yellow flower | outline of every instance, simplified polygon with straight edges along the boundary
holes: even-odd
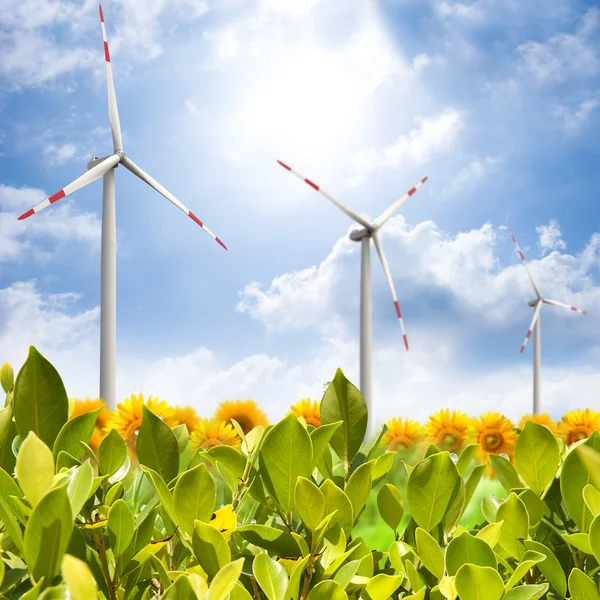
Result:
[[[528,414],[524,415],[520,420],[518,428],[519,430],[523,429],[526,421],[530,420],[542,425],[547,426],[555,436],[559,434],[557,426],[554,420],[547,414],[543,413],[544,414],[534,414],[536,415]]]
[[[564,415],[558,426],[560,431],[565,435],[566,442],[568,446],[582,439],[588,438],[594,430],[600,431],[600,413],[594,410],[588,409],[583,410],[576,410],[568,412]]]
[[[307,424],[312,425],[316,428],[320,427],[321,423],[320,416],[320,404],[316,401],[311,401],[309,397],[308,399],[302,399],[295,404],[291,406],[291,412],[304,419]]]
[[[252,400],[243,401],[239,399],[235,401],[225,401],[220,403],[215,414],[215,419],[220,422],[230,423],[231,419],[237,421],[245,434],[252,430],[256,426],[261,425],[265,427],[269,424],[266,414],[258,408],[257,404]]]
[[[177,422],[174,417],[175,412],[173,408],[168,406],[167,402],[151,396],[144,402],[143,394],[136,395],[132,394],[130,398],[126,398],[123,403],[118,403],[117,408],[112,414],[106,429],[116,429],[128,444],[130,448],[134,449],[136,443],[137,437],[142,421],[142,406],[144,405],[156,415],[160,417],[165,423],[171,427],[177,426]]]
[[[185,424],[189,433],[191,433],[195,426],[199,423],[200,419],[196,412],[194,408],[188,406],[184,407],[177,406],[173,408],[174,412],[173,419],[179,424]]]
[[[218,446],[223,445],[231,446],[235,448],[240,448],[241,444],[241,440],[237,433],[231,424],[213,419],[200,419],[198,423],[193,430],[190,437],[193,446],[197,448],[199,447],[205,450]]]
[[[387,422],[388,429],[383,436],[381,441],[381,445],[392,451],[397,451],[406,450],[412,448],[419,439],[421,435],[421,428],[419,423],[410,419],[394,418]]]
[[[457,454],[461,451],[468,436],[468,426],[469,418],[466,413],[458,411],[446,409],[442,409],[430,416],[428,421],[424,427],[426,441],[435,445],[442,450],[446,450]]]
[[[97,417],[93,434],[89,445],[96,453],[101,442],[107,434],[105,430],[111,414],[109,410],[101,399],[94,399],[86,398],[85,400],[73,399],[73,408],[69,419],[72,419],[82,414],[93,411],[102,406],[104,407]]]
[[[487,412],[476,418],[471,419],[470,426],[471,431],[474,438],[474,442],[480,444],[476,454],[483,463],[488,463],[487,475],[494,480],[495,472],[489,463],[489,454],[507,454],[512,462],[515,447],[518,436],[513,424],[508,418],[497,412]]]

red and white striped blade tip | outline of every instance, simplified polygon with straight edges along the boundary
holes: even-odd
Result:
[[[527,334],[525,340],[525,341],[522,346],[520,352],[522,353],[524,350],[530,337],[532,333],[532,330],[530,329]]]
[[[226,250],[229,250],[224,243],[215,235],[207,228],[205,226],[203,222],[191,211],[189,211],[188,216],[202,228],[210,234],[214,238],[216,242],[220,245]]]
[[[99,4],[99,10],[100,18],[101,22],[104,22],[104,19],[102,6],[103,5]]]
[[[278,163],[284,168],[289,171],[291,171],[291,167],[290,167],[278,159],[277,158],[277,163]]]
[[[40,205],[30,209],[24,213],[20,216],[19,216],[17,220],[22,220],[27,218],[31,216],[36,213],[36,208],[40,209],[49,206],[45,202],[47,201],[50,205],[65,197],[66,195],[63,188],[56,193],[48,198],[43,202],[44,206],[40,208]]]
[[[407,337],[406,335],[403,335],[405,346],[407,351],[409,351],[409,347]]]

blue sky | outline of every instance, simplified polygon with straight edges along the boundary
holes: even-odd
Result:
[[[116,170],[118,247],[118,398],[141,392],[195,407],[208,417],[223,399],[254,398],[276,419],[300,397],[320,398],[321,386],[339,366],[358,385],[358,316],[359,246],[346,238],[352,224],[336,207],[275,164],[278,157],[363,214],[374,218],[425,175],[431,179],[382,230],[382,241],[397,289],[412,350],[406,354],[385,279],[373,251],[374,382],[376,421],[399,415],[422,419],[442,405],[469,411],[501,410],[514,419],[531,406],[531,347],[518,354],[532,315],[530,286],[509,235],[515,233],[545,296],[587,309],[588,317],[546,306],[542,312],[542,406],[557,418],[568,408],[597,406],[600,316],[598,202],[600,177],[600,9],[596,3],[571,0],[500,1],[334,0],[220,0],[123,0],[103,3],[126,153],[198,215],[229,246],[227,253],[166,200],[121,167]],[[20,367],[32,343],[57,366],[72,397],[96,397],[98,388],[101,182],[97,182],[22,222],[15,217],[84,173],[89,157],[111,152],[101,31],[95,2],[23,0],[11,2],[0,17],[0,42],[4,50],[0,73],[0,358]]]

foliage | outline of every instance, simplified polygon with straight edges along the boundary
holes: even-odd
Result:
[[[361,395],[339,369],[325,392],[320,408],[321,427],[316,428],[292,412],[279,423],[246,431],[233,419],[232,423],[241,439],[241,449],[226,444],[192,452],[186,425],[171,428],[145,405],[136,443],[137,462],[132,462],[126,443],[114,429],[103,438],[96,453],[89,446],[98,410],[68,420],[69,405],[62,381],[53,366],[34,347],[15,378],[7,366],[0,373],[7,401],[0,413],[0,599],[150,600],[323,600],[327,599],[500,600],[555,599],[600,600],[600,432],[566,446],[547,425],[528,420],[516,442],[513,461],[493,454],[491,464],[506,497],[483,495],[486,465],[477,463],[477,445],[466,445],[459,457],[433,445],[411,465],[395,452],[385,451],[379,440],[365,441],[367,411]],[[372,549],[360,533],[375,514],[374,527],[389,532],[389,543]]]

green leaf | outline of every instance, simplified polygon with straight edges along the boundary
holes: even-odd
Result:
[[[309,593],[306,600],[347,600],[348,596],[342,587],[336,582],[332,580],[326,580],[318,583]],[[374,600],[377,598],[375,595]]]
[[[7,394],[13,389],[14,383],[14,372],[11,365],[7,362],[4,362],[0,368],[0,383],[5,393]]]
[[[244,560],[245,559],[241,558],[237,560],[226,564],[215,576],[210,586],[206,600],[226,600],[227,596],[234,588],[242,571]]]
[[[387,483],[380,490],[377,497],[377,504],[380,515],[388,526],[389,526],[395,533],[403,517],[404,511],[402,497],[400,491],[394,485]]]
[[[295,414],[291,413],[265,433],[260,453],[261,474],[267,485],[286,514],[291,512],[294,507],[294,495],[296,480],[300,477],[309,477],[311,472],[312,458],[312,447],[310,435],[298,420]]]
[[[523,485],[515,468],[509,460],[503,456],[492,454],[490,454],[490,462],[500,482],[507,492],[509,492],[515,488],[522,488]]]
[[[310,558],[310,554],[299,560],[298,559],[292,570],[283,600],[299,600],[300,592],[299,588],[303,572]]]
[[[247,541],[255,545],[263,548],[281,557],[302,557],[302,552],[298,543],[290,533],[264,525],[255,524],[257,525],[246,525],[237,528],[237,532],[241,534]]]
[[[549,428],[528,419],[519,435],[515,449],[515,462],[519,473],[530,488],[539,496],[554,478],[558,469],[560,461],[560,451],[558,441]]]
[[[537,564],[541,562],[545,559],[545,555],[528,549],[523,556],[521,561],[514,570],[505,586],[505,590],[509,590],[517,584],[525,575],[529,571]]]
[[[325,509],[324,514],[328,515],[336,511],[331,523],[340,525],[347,537],[349,537],[352,531],[354,520],[354,515],[352,505],[347,495],[331,480],[327,478],[323,483],[320,488],[325,501]]]
[[[573,519],[581,532],[586,532],[591,524],[593,517],[583,498],[583,490],[589,483],[600,492],[600,433],[594,431],[592,435],[584,442],[569,451],[564,461],[560,477],[560,487],[563,500]]]
[[[89,568],[85,562],[66,553],[63,558],[61,568],[62,576],[69,589],[74,600],[96,600],[98,597],[98,591],[96,582]]]
[[[32,430],[27,436],[21,446],[16,463],[16,473],[19,484],[24,494],[31,506],[35,507],[42,498],[52,487],[55,469],[53,456],[50,449]]]
[[[137,453],[140,464],[156,471],[167,484],[177,476],[179,469],[179,447],[175,436],[169,426],[143,404],[142,409],[142,422],[136,442]]]
[[[313,462],[311,472],[317,465],[317,464],[328,449],[331,438],[338,428],[342,425],[343,421],[338,421],[336,422],[327,424],[323,424],[319,427],[310,432],[313,449]]]
[[[231,554],[228,543],[222,533],[214,527],[196,520],[192,538],[192,546],[196,559],[208,576],[209,580],[214,578],[219,570],[228,564],[231,560]]]
[[[574,568],[569,575],[568,584],[569,590],[572,600],[600,600],[600,594],[594,581],[578,568]]]
[[[420,527],[416,529],[416,538],[417,550],[426,569],[431,573],[439,580],[444,574],[444,554],[441,548],[435,539],[426,531]]]
[[[461,479],[454,463],[447,452],[440,452],[423,460],[416,465],[409,476],[407,492],[407,498],[410,511],[416,523],[426,531],[430,531],[441,522],[454,501],[460,490]]]
[[[536,541],[528,540],[524,542],[525,549],[535,551],[545,556],[545,559],[537,564],[537,567],[551,585],[558,593],[561,598],[565,598],[567,591],[567,580],[563,568],[555,555],[550,548]]]
[[[320,489],[311,481],[304,477],[298,477],[296,484],[294,496],[296,508],[302,520],[309,530],[313,531],[319,524],[325,515],[325,499]]]
[[[63,556],[68,546],[73,528],[72,514],[65,484],[48,492],[39,502],[33,510],[25,528],[24,545],[24,557],[30,572],[36,581],[43,577],[48,582],[59,573]]]
[[[449,575],[454,577],[462,566],[468,563],[482,567],[487,566],[496,569],[497,565],[496,557],[492,549],[488,543],[482,539],[472,536],[469,532],[465,532],[452,539],[447,548],[446,553],[446,567]]]
[[[456,463],[459,474],[463,477],[467,471],[468,468],[475,455],[476,451],[480,444],[468,444],[462,451],[459,458],[458,462]]]
[[[126,501],[119,499],[113,504],[108,514],[108,535],[111,547],[115,555],[120,556],[127,548],[133,538],[135,521],[133,514]]]
[[[467,507],[474,495],[480,482],[482,477],[487,469],[487,464],[480,464],[475,466],[465,484],[465,501],[464,506]]]
[[[66,422],[61,429],[54,443],[53,454],[56,458],[60,452],[64,451],[80,461],[84,454],[84,450],[79,441],[89,442],[93,434],[97,418],[104,407],[100,407],[95,410],[81,414]]]
[[[360,512],[364,506],[369,496],[372,485],[372,475],[375,465],[375,461],[373,460],[359,466],[352,474],[349,479],[344,490],[352,505],[354,514],[356,520]]]
[[[178,443],[178,447],[180,454],[184,452],[187,448],[190,437],[187,427],[184,423],[179,425],[175,426],[172,430],[176,438]]]
[[[499,543],[501,547],[513,557],[518,560],[522,559],[524,552],[524,548],[521,541],[528,538],[529,528],[529,516],[525,505],[521,499],[514,492],[509,495],[507,500],[498,508],[497,515],[497,519],[504,521],[501,531]]]
[[[90,493],[92,489],[94,476],[93,469],[89,461],[86,461],[80,466],[72,470],[69,483],[67,487],[67,493],[72,509],[72,516],[74,521],[89,497]]]
[[[13,410],[12,406],[8,406],[0,410],[0,467],[11,474],[14,471],[16,459],[12,450],[12,444],[13,440],[17,435],[17,430],[16,425],[13,419]]]
[[[12,510],[4,499],[0,496],[0,520],[3,524],[8,535],[21,554],[22,555],[24,551],[23,540],[23,535],[19,524],[16,519]]]
[[[162,600],[198,600],[198,596],[196,594],[187,574],[180,574],[175,580],[169,588],[165,590]]]
[[[592,522],[589,532],[589,540],[590,546],[593,552],[594,557],[600,562],[600,517],[596,516]]]
[[[101,472],[112,476],[118,471],[125,461],[128,455],[126,443],[116,429],[111,429],[107,435],[100,444],[98,451],[98,459]]]
[[[62,381],[56,370],[34,347],[30,345],[28,357],[18,374],[14,388],[14,406],[16,426],[20,436],[23,440],[31,430],[51,449],[59,432],[68,419],[68,398]]]
[[[258,583],[269,600],[282,600],[287,588],[288,582],[288,576],[283,566],[265,553],[261,553],[253,560],[253,573]]]
[[[159,499],[163,509],[167,514],[169,518],[175,525],[179,525],[178,513],[176,512],[173,497],[166,484],[159,474],[151,469],[141,465],[141,469],[150,481]]]
[[[372,476],[374,482],[378,480],[389,472],[393,464],[394,459],[397,453],[395,451],[391,451],[387,450],[387,451],[376,458]]]
[[[342,426],[334,433],[331,439],[331,445],[344,464],[347,472],[354,457],[358,452],[363,442],[367,430],[368,413],[365,401],[360,392],[344,375],[342,370],[338,368],[334,378],[324,395],[320,405],[321,423],[325,425],[341,421],[343,422]]]
[[[574,534],[562,534],[562,537],[571,545],[585,553],[593,555],[593,551],[590,544],[589,539],[589,535],[586,533],[576,533]]]
[[[389,575],[381,573],[376,575],[366,584],[365,588],[369,596],[373,600],[388,600],[392,594],[396,591],[402,582],[404,576],[398,575]]]
[[[504,587],[502,579],[497,570],[491,567],[483,567],[470,564],[465,564],[459,570],[456,575],[455,581],[456,589],[461,600],[500,600],[504,594]]]
[[[494,523],[497,519],[497,511],[499,507],[503,502],[503,500],[495,497],[485,496],[481,502],[481,509],[484,516],[489,523]]]
[[[525,585],[513,588],[505,593],[503,600],[534,600],[542,597],[547,592],[549,587],[547,583],[545,584],[529,585]]]
[[[583,491],[583,495],[585,503],[590,511],[593,517],[595,517],[600,514],[600,492],[596,488],[589,484],[584,487]]]
[[[213,513],[216,500],[217,486],[215,481],[204,464],[201,464],[183,473],[176,483],[174,491],[174,506],[179,518],[179,522],[183,530],[191,536],[194,531],[194,520],[207,522]]]
[[[516,491],[517,495],[524,503],[527,509],[529,516],[529,522],[530,530],[536,529],[540,524],[544,515],[544,508],[543,503],[539,496],[534,493],[532,489],[526,489],[522,491]]]

